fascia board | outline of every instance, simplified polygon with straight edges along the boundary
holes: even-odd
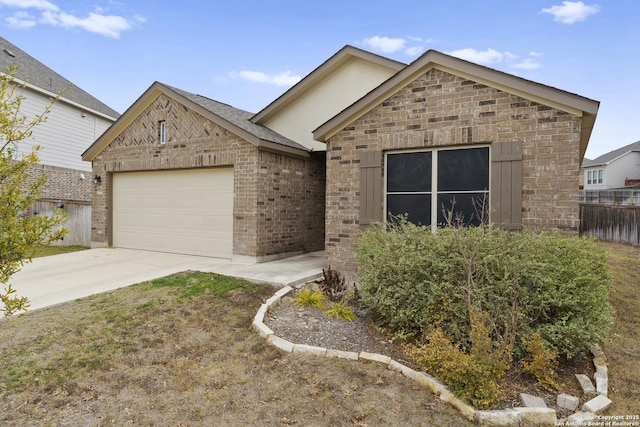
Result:
[[[67,98],[62,95],[49,91],[25,81],[18,78],[14,76],[13,80],[18,86],[22,86],[31,90],[37,92],[46,96],[52,99],[58,99],[59,101],[77,108],[79,109],[113,122],[113,121],[117,120],[117,117],[113,117],[103,113],[71,100]],[[2,73],[0,74],[6,75],[6,73]]]
[[[579,117],[590,115],[594,116],[594,121],[598,110],[599,102],[524,79],[453,57],[434,51],[429,51],[421,57],[381,85],[340,113],[313,131],[314,139],[324,142],[345,126],[358,118],[421,75],[434,68],[441,70],[514,95],[556,108]]]
[[[307,75],[299,82],[251,118],[251,121],[255,123],[263,123],[279,113],[285,107],[303,95],[309,90],[324,80],[335,71],[351,61],[358,59],[387,67],[390,69],[398,71],[406,67],[406,64],[387,58],[347,45],[318,67]]]
[[[109,127],[82,155],[83,161],[93,161],[113,140],[117,136],[125,129],[138,117],[139,113],[145,109],[159,96],[162,91],[159,84],[156,82],[146,91]]]

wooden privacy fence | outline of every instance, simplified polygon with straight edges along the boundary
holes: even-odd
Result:
[[[640,189],[617,189],[613,190],[584,190],[580,192],[580,236],[591,236],[608,241],[628,243],[636,245],[640,244]]]
[[[34,203],[33,210],[34,214],[51,216],[55,209],[62,209],[67,215],[67,220],[64,226],[69,232],[63,239],[54,243],[54,245],[65,246],[77,245],[84,246],[90,246],[91,238],[90,234],[91,230],[91,202],[38,200]]]

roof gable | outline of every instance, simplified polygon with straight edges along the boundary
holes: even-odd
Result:
[[[120,114],[114,110],[51,69],[0,36],[0,72],[4,72],[9,66],[16,66],[16,78],[26,86],[52,97],[62,94],[61,100],[101,115],[108,119],[115,120]]]
[[[559,109],[583,118],[580,147],[581,159],[584,155],[599,106],[599,102],[571,93],[554,88],[444,54],[430,49],[424,54],[376,88],[325,123],[313,131],[314,139],[324,142],[347,125],[363,115],[429,70],[435,68],[517,96]]]
[[[585,160],[582,167],[586,168],[587,167],[599,166],[606,165],[631,152],[636,152],[640,151],[640,141],[638,141],[633,143],[609,152],[591,160]]]
[[[127,110],[120,118],[83,153],[82,158],[86,161],[91,161],[98,155],[152,103],[161,93],[170,97],[251,143],[257,146],[301,156],[308,156],[308,150],[304,147],[263,126],[251,122],[252,113],[238,109],[203,96],[184,91],[155,81]]]
[[[296,84],[258,113],[251,120],[256,123],[264,123],[271,118],[281,112],[288,107],[298,99],[302,97],[320,81],[324,79],[329,75],[335,72],[346,63],[355,59],[370,63],[377,66],[384,67],[396,72],[406,67],[406,64],[360,49],[347,45],[315,69]]]

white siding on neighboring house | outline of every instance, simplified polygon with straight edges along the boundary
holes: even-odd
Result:
[[[96,114],[67,103],[62,99],[54,104],[46,122],[34,128],[32,137],[19,145],[20,152],[29,152],[34,145],[40,145],[39,157],[42,164],[91,172],[92,166],[90,162],[82,161],[81,155],[113,122]],[[32,90],[26,89],[21,93],[25,98],[22,103],[21,112],[31,118],[38,114],[42,114],[46,106],[50,104],[50,98]]]
[[[584,188],[588,190],[592,190],[613,188],[624,187],[626,179],[640,179],[640,152],[632,151],[612,160],[605,164],[589,166],[584,168]],[[599,170],[603,170],[603,183],[593,182],[589,183],[589,171],[593,173]]]
[[[325,144],[314,140],[312,131],[360,98],[398,71],[387,67],[357,58],[353,58],[337,70],[333,72],[312,87],[308,89],[304,96],[299,96],[293,104],[284,112],[261,123],[269,128],[311,149],[321,151],[326,150]]]

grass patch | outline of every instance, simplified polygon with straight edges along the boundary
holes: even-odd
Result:
[[[608,340],[603,346],[609,368],[610,398],[614,403],[607,413],[611,415],[622,414],[636,414],[640,406],[639,398],[640,394],[640,344],[640,247],[609,243],[602,243],[608,254],[608,261],[612,268],[613,276],[613,284],[610,300],[615,312],[615,319]]]
[[[164,288],[174,288],[174,291],[182,298],[194,297],[204,295],[221,296],[235,289],[242,288],[247,288],[253,285],[249,282],[213,273],[208,273],[188,271],[153,280],[149,282],[149,287],[153,289]]]
[[[86,250],[90,248],[83,246],[72,245],[74,246],[39,246],[34,248],[34,252],[32,258],[36,258],[68,253]]]

